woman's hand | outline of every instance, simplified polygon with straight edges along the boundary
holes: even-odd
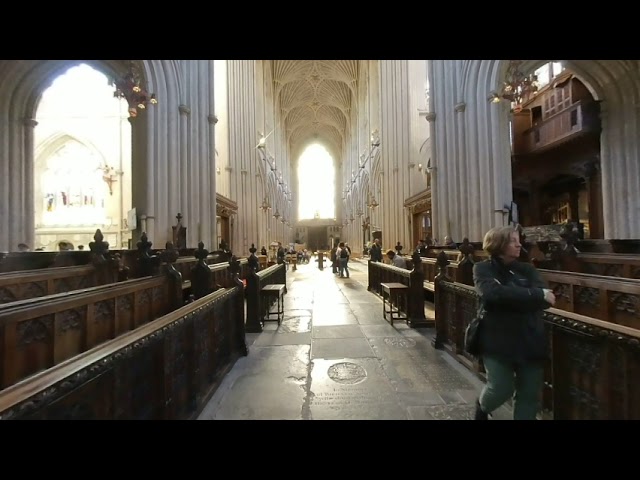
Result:
[[[544,295],[544,300],[550,304],[551,306],[555,306],[556,299],[555,295],[552,290],[548,289],[543,289]]]

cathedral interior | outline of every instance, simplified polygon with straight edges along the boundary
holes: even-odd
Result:
[[[0,60],[0,225],[0,418],[59,419],[470,419],[487,375],[482,360],[464,350],[464,332],[478,309],[472,266],[488,258],[481,245],[486,232],[495,227],[514,225],[522,243],[521,261],[533,264],[556,297],[556,304],[543,313],[549,348],[538,419],[639,419],[640,388],[635,381],[640,364],[640,60]],[[346,276],[335,276],[333,251],[346,243],[350,253]],[[508,402],[491,419],[510,419],[513,406]],[[405,259],[406,269],[392,265],[388,250]],[[371,249],[378,241],[385,258],[372,262]]]

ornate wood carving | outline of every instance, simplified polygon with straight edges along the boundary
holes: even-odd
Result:
[[[30,344],[39,342],[48,343],[52,337],[53,323],[53,318],[52,314],[47,316],[38,318],[18,323],[16,327],[18,339],[18,347],[24,347]]]
[[[623,277],[622,266],[622,264],[605,264],[604,266],[602,275],[609,276],[619,277]]]
[[[637,295],[622,293],[610,293],[610,301],[614,306],[616,310],[634,315],[640,318],[640,297]]]
[[[16,295],[16,287],[0,287],[0,303],[7,303],[11,302],[16,301],[17,296]]]
[[[94,322],[99,323],[105,321],[110,322],[114,318],[115,306],[115,298],[110,299],[99,302],[97,302],[94,307]]]
[[[70,309],[56,314],[57,319],[59,319],[59,323],[58,330],[63,333],[69,330],[75,330],[80,329],[83,322],[83,318],[86,312],[74,309]]]
[[[598,309],[600,304],[599,299],[599,291],[597,288],[576,286],[575,289],[576,296],[575,294],[576,303],[590,305]]]
[[[613,331],[583,323],[545,311],[543,315],[544,320],[550,324],[554,325],[573,332],[580,333],[592,336],[618,344],[624,345],[634,350],[640,355],[640,341],[636,338]]]
[[[140,292],[137,298],[137,304],[140,305],[145,305],[149,304],[151,295],[151,293],[149,289]]]
[[[117,297],[118,307],[118,312],[128,312],[132,310],[133,300],[133,294],[129,294],[131,295],[125,295]]]
[[[22,286],[22,292],[19,298],[22,299],[27,299],[39,297],[47,295],[47,291],[46,280],[41,282],[30,282]]]

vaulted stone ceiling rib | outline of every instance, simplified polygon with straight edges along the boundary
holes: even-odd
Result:
[[[273,60],[272,65],[276,106],[280,110],[286,136],[293,149],[311,140],[328,143],[336,152],[341,152],[349,127],[349,120],[357,98],[358,60],[303,60]]]

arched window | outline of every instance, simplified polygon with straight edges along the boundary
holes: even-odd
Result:
[[[300,220],[317,218],[330,219],[335,218],[335,169],[333,159],[325,147],[319,144],[311,144],[300,157],[298,171],[299,193],[299,202],[298,211]]]
[[[44,168],[40,178],[44,204],[43,209],[42,226],[67,225],[100,225],[105,223],[105,198],[108,193],[108,188],[103,180],[104,170],[101,160],[90,149],[76,141],[71,140],[64,144],[45,160]]]

